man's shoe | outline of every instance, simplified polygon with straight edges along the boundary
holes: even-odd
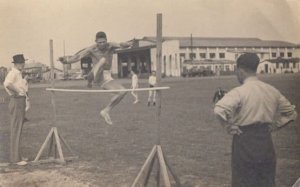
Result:
[[[156,104],[157,103],[153,102],[153,106],[156,106]]]
[[[109,112],[104,111],[103,109],[100,113],[100,114],[105,120],[107,124],[112,125],[113,124],[108,113]]]

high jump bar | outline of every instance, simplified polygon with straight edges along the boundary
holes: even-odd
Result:
[[[125,89],[107,90],[96,90],[78,89],[69,89],[51,88],[46,88],[47,91],[64,92],[70,92],[87,93],[107,93],[122,92],[139,91],[147,91],[162,90],[166,90],[171,88],[169,87],[154,87],[150,88],[143,88],[129,89]]]

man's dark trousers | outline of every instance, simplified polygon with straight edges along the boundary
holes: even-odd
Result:
[[[232,187],[275,187],[276,160],[274,148],[271,136],[269,129],[268,124],[263,124],[253,124],[248,126],[240,127],[243,133],[239,135],[234,135],[232,145]]]
[[[21,161],[21,155],[19,151],[21,135],[22,131],[25,114],[25,110],[26,104],[25,99],[27,98],[24,96],[13,96],[10,98],[9,109],[11,120],[10,124],[11,122],[10,132],[11,130],[10,137],[10,160],[13,164],[14,163]]]

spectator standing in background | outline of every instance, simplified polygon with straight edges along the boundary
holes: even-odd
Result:
[[[152,101],[154,107],[156,104],[156,90],[149,90],[148,103],[148,105],[149,107]],[[155,87],[157,83],[156,76],[156,72],[154,71],[152,71],[152,73],[148,81],[150,89],[151,88]]]
[[[138,87],[138,77],[136,73],[132,70],[131,69],[132,87],[130,88],[134,89],[137,89]],[[139,102],[139,101],[137,92],[133,91],[131,93],[135,99],[136,100],[132,103],[135,104]]]

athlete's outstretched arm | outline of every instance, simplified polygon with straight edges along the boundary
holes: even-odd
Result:
[[[126,48],[131,47],[133,43],[131,42],[122,42],[120,43],[110,42],[110,46],[111,44],[112,48],[116,49],[119,48]]]
[[[93,45],[93,46],[85,48],[79,51],[73,55],[72,56],[60,57],[59,60],[60,61],[64,64],[69,64],[74,63],[78,61],[82,58],[88,56],[95,45]]]

